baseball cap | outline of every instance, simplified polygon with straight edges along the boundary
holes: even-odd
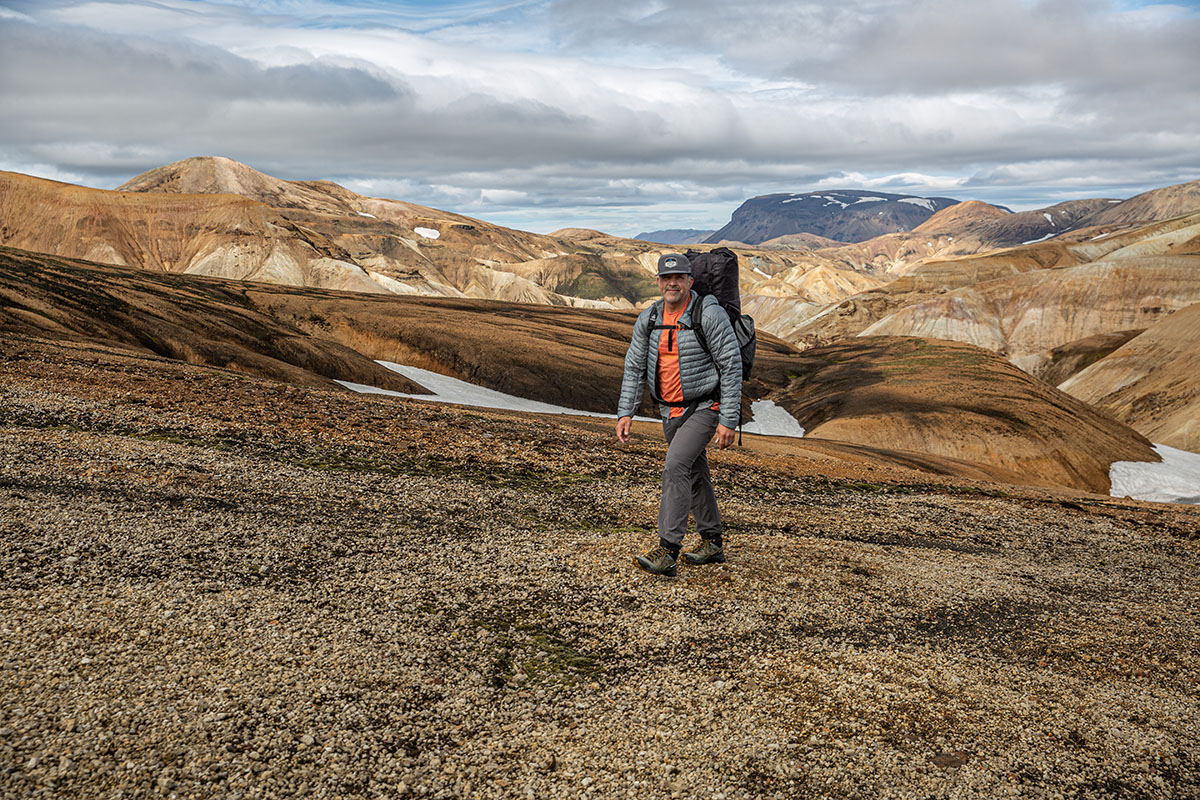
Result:
[[[684,255],[676,253],[668,253],[659,258],[657,268],[657,274],[660,276],[671,274],[684,274],[691,275],[692,270],[690,262]]]

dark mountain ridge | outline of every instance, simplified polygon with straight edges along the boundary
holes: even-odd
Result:
[[[909,231],[926,221],[936,212],[960,202],[954,199],[942,197],[929,198],[907,195],[855,190],[835,190],[799,194],[783,193],[754,197],[744,202],[733,214],[730,222],[707,239],[710,244],[726,240],[756,244],[788,234],[811,233],[844,242],[859,242],[889,233]]]

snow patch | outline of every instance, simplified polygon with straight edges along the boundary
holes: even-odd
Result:
[[[830,195],[813,195],[811,196],[804,195],[800,196],[794,196],[789,199],[781,201],[781,205],[789,203],[802,201],[808,199],[819,199],[827,201],[822,205],[827,206],[835,204],[845,208],[848,204]]]
[[[870,196],[868,197],[860,198],[854,201],[851,205],[863,203],[880,202],[886,202],[888,198]]]
[[[907,203],[924,207],[930,211],[935,211],[935,204],[931,199],[911,197],[909,198],[902,198],[898,200],[898,202]]]
[[[614,414],[582,411],[512,396],[427,370],[386,361],[377,361],[381,366],[398,373],[428,389],[433,394],[408,394],[347,381],[334,381],[346,388],[359,393],[377,394],[435,402],[534,413],[614,418]],[[804,430],[788,412],[769,400],[752,401],[751,408],[755,419],[743,425],[743,432],[761,435],[797,438],[804,436]],[[640,421],[659,422],[657,418],[636,417]]]
[[[1043,216],[1046,221],[1052,225],[1056,225],[1056,224],[1052,216],[1048,213],[1044,212]]]
[[[742,429],[744,433],[795,438],[803,438],[805,430],[790,413],[770,400],[758,400],[751,403],[751,410],[753,414],[753,420],[743,424]]]
[[[1026,245],[1041,242],[1051,238],[1057,235],[1057,231],[1053,231],[1039,238],[1022,242],[1022,245]]]
[[[428,239],[436,239],[440,238],[440,231],[434,229],[423,227],[417,227],[413,229],[416,234]]]
[[[1115,497],[1130,497],[1134,499],[1156,502],[1190,504],[1200,504],[1200,454],[1182,450],[1159,444],[1152,446],[1163,459],[1161,463],[1124,461],[1113,463],[1110,468],[1111,495]]]
[[[769,278],[772,277],[757,266],[753,267],[753,271],[765,277]]]
[[[376,216],[366,212],[358,211],[360,212],[357,212],[359,216],[368,217],[368,218],[377,219],[377,217]]]

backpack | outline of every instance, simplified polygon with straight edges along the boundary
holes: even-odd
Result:
[[[738,343],[742,366],[742,381],[748,380],[753,366],[756,348],[756,335],[754,319],[741,313],[737,254],[725,247],[718,247],[708,252],[689,250],[685,254],[692,266],[693,288],[701,298],[709,294],[714,295],[729,318]],[[692,314],[692,325],[698,340],[706,353],[712,356],[702,327],[703,305],[699,304]]]

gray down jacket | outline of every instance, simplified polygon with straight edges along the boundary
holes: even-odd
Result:
[[[741,360],[736,337],[727,315],[712,294],[701,298],[692,290],[688,306],[679,321],[682,330],[677,331],[682,389],[685,402],[710,396],[719,386],[719,422],[729,428],[736,428],[740,419],[741,393]],[[636,320],[630,345],[625,360],[623,380],[618,405],[618,417],[633,416],[640,404],[647,381],[657,390],[657,364],[660,340],[666,330],[649,331],[652,313],[661,324],[663,299],[642,312]],[[703,326],[712,357],[707,355],[691,328],[692,312],[698,301],[704,302]],[[669,416],[670,406],[660,405],[660,413],[665,419]]]

